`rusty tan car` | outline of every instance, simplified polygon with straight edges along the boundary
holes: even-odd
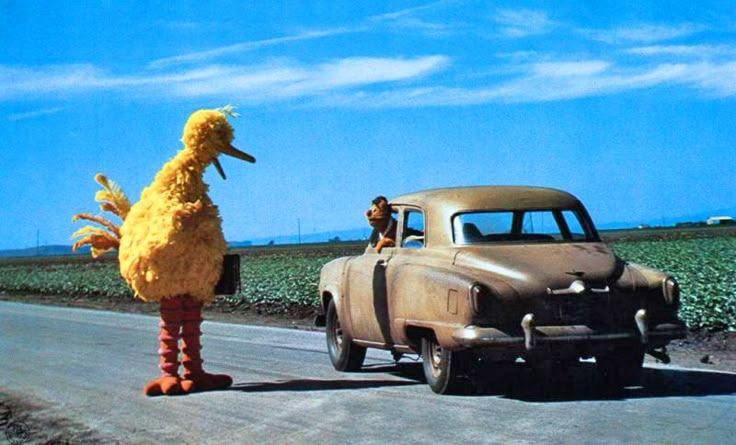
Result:
[[[375,235],[362,255],[338,258],[322,267],[319,286],[329,356],[336,370],[351,371],[360,370],[368,347],[391,350],[397,360],[403,353],[421,354],[425,377],[434,393],[456,393],[466,388],[469,371],[479,363],[530,362],[578,363],[580,358],[595,358],[596,368],[608,385],[626,385],[635,381],[647,352],[661,359],[668,359],[664,348],[670,340],[686,337],[686,325],[678,318],[679,286],[673,276],[620,259],[602,242],[586,209],[576,197],[563,191],[533,187],[466,187],[429,190],[397,197],[389,202],[398,228],[396,246],[375,252]]]

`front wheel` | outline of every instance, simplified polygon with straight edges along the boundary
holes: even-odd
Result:
[[[330,300],[327,311],[326,318],[326,338],[328,353],[334,368],[339,371],[355,371],[360,370],[364,361],[366,352],[366,348],[353,344],[350,339],[345,337],[341,326],[336,306],[334,300]]]
[[[455,394],[462,393],[465,388],[463,378],[469,365],[468,355],[467,351],[450,351],[440,346],[434,338],[428,338],[426,337],[422,339],[422,352],[423,368],[426,380],[429,385],[434,392],[440,394]]]

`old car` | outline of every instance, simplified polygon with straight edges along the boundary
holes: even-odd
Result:
[[[594,357],[599,375],[612,385],[626,385],[635,381],[646,351],[666,360],[665,347],[670,340],[686,336],[686,325],[678,318],[679,286],[673,276],[620,259],[603,243],[586,209],[574,195],[551,188],[498,186],[435,189],[404,195],[389,201],[398,228],[395,245],[376,253],[374,238],[362,255],[334,259],[322,268],[319,285],[329,356],[337,371],[360,370],[368,347],[393,351],[395,358],[405,353],[421,354],[426,381],[437,394],[463,391],[469,370],[481,357],[485,363],[524,361],[535,364],[547,360],[571,362]]]

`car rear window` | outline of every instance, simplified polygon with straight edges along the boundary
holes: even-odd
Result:
[[[530,209],[511,211],[487,211],[460,213],[454,216],[452,221],[454,240],[455,244],[478,244],[500,242],[566,242],[597,241],[597,237],[590,221],[585,213],[577,209]]]

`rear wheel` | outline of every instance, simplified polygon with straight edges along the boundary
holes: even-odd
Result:
[[[467,351],[450,351],[441,347],[433,337],[426,337],[422,339],[422,352],[423,368],[426,380],[429,385],[434,392],[440,394],[456,394],[464,392],[466,386],[463,378],[468,369],[469,363]]]
[[[326,318],[326,338],[328,353],[334,368],[339,371],[356,371],[361,369],[366,353],[366,348],[356,345],[348,338],[343,333],[336,306],[334,300],[330,300],[327,311]]]

